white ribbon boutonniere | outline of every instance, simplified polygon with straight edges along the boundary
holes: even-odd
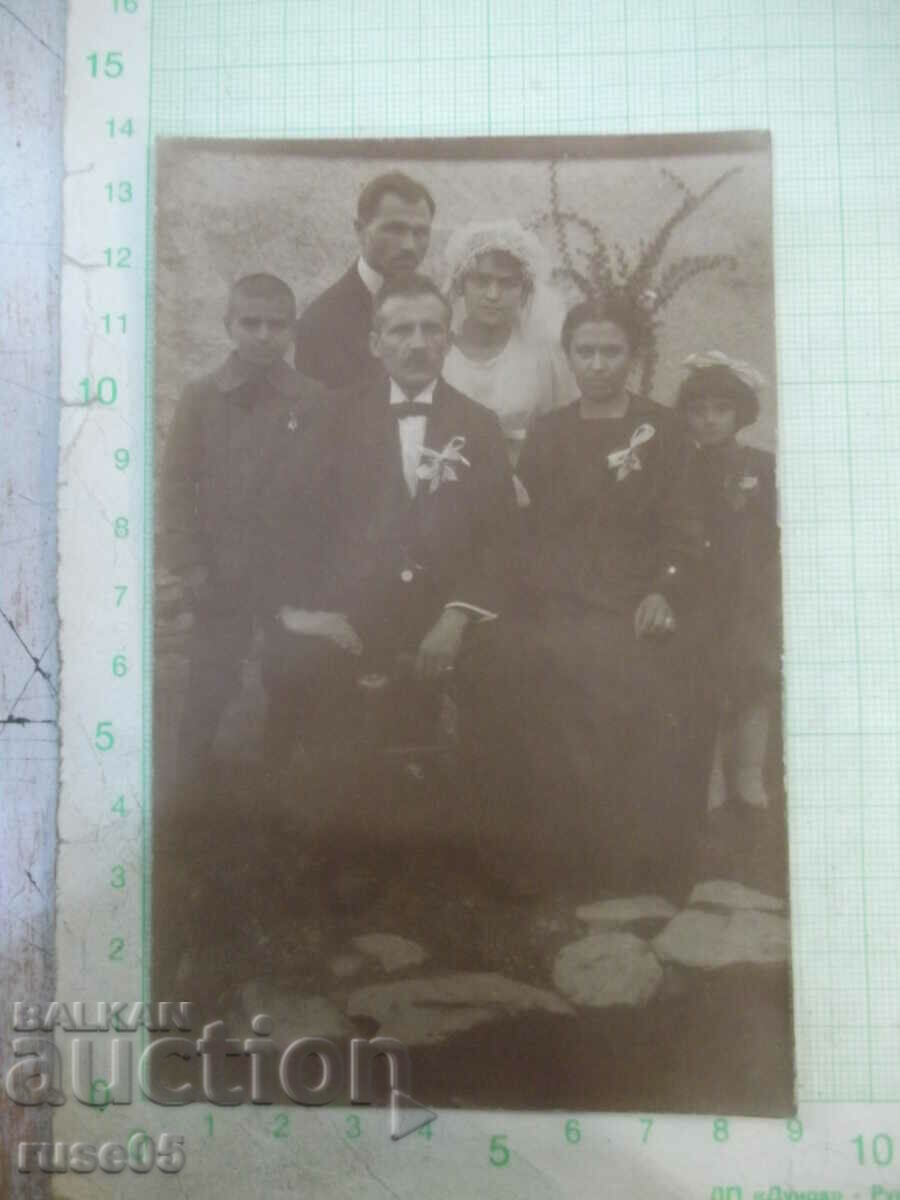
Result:
[[[420,461],[416,471],[417,479],[429,481],[429,493],[435,493],[444,482],[458,482],[457,465],[471,466],[469,460],[462,455],[461,451],[465,444],[466,438],[458,435],[452,438],[441,451],[436,451],[424,446],[420,449]]]
[[[733,510],[742,511],[746,508],[749,498],[758,488],[759,480],[757,476],[747,474],[739,477],[732,477],[725,482],[725,495]]]
[[[622,481],[633,471],[637,471],[642,469],[641,459],[637,453],[637,448],[651,439],[655,434],[654,426],[644,422],[632,434],[629,444],[626,448],[609,453],[607,461],[609,469],[616,471],[616,481]]]

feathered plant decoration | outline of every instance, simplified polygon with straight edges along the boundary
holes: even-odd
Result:
[[[649,242],[641,241],[632,256],[620,242],[610,242],[596,223],[574,210],[564,207],[560,194],[559,162],[550,163],[550,210],[531,223],[533,228],[550,225],[559,266],[553,273],[557,281],[573,283],[586,299],[614,294],[624,295],[644,318],[644,338],[637,350],[640,366],[640,390],[649,396],[658,359],[657,336],[661,313],[683,286],[698,275],[724,266],[733,269],[738,263],[731,254],[686,255],[661,268],[662,260],[674,230],[701,207],[704,202],[742,168],[734,167],[726,171],[700,192],[693,192],[683,180],[667,167],[660,172],[681,195],[680,203]]]

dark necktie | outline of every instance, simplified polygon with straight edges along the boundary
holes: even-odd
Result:
[[[390,409],[392,414],[396,419],[401,420],[407,417],[418,416],[427,416],[432,412],[433,406],[429,404],[419,401],[405,401],[399,403],[391,404]]]

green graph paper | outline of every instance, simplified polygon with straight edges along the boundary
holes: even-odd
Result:
[[[768,128],[773,134],[781,475],[787,665],[786,746],[789,794],[799,1099],[804,1102],[900,1100],[900,958],[896,949],[900,902],[900,816],[898,812],[898,589],[900,585],[900,221],[900,4],[893,0],[345,0],[152,0],[151,136],[314,137],[611,134]]]

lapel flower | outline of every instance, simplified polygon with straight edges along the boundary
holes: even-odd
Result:
[[[457,435],[449,440],[439,452],[422,445],[420,452],[420,460],[416,472],[417,478],[429,482],[429,493],[433,494],[445,483],[459,481],[458,467],[462,465],[469,467],[471,462],[460,453],[466,442],[465,436]]]
[[[726,480],[725,489],[725,496],[731,508],[735,511],[742,511],[746,508],[750,495],[757,489],[759,481],[757,476],[747,474],[742,476],[731,476]]]
[[[655,434],[655,428],[648,423],[644,423],[634,430],[628,446],[622,449],[611,452],[607,459],[609,470],[616,470],[616,478],[617,482],[624,480],[631,472],[642,470],[641,460],[636,449],[651,439]]]
[[[296,412],[292,411],[287,422],[287,428],[291,433],[296,432],[299,426],[299,419]]]

